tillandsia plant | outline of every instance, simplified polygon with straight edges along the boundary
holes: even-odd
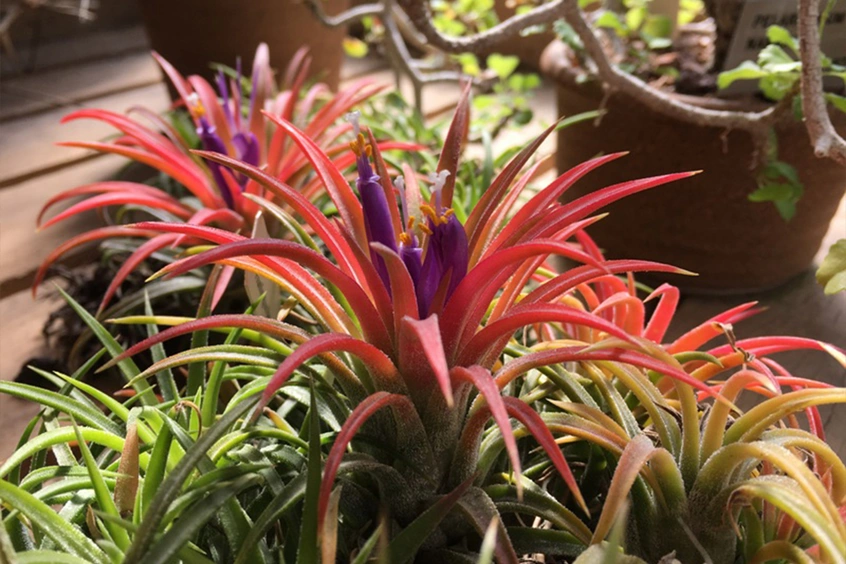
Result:
[[[283,320],[251,315],[209,315],[210,289],[197,318],[128,317],[119,322],[175,325],[124,351],[111,345],[112,363],[127,368],[130,356],[180,335],[194,334],[196,347],[126,374],[142,401],[153,402],[146,380],[155,375],[163,398],[195,406],[198,415],[180,421],[206,445],[221,468],[199,483],[223,488],[235,453],[220,457],[218,446],[246,440],[275,466],[245,487],[247,528],[227,528],[227,515],[189,543],[185,533],[170,533],[160,515],[188,507],[172,497],[186,475],[177,461],[173,481],[153,503],[158,512],[139,516],[136,536],[121,553],[129,562],[159,554],[160,543],[184,557],[244,562],[258,554],[284,553],[286,560],[314,561],[318,545],[324,561],[364,561],[375,555],[392,562],[441,558],[470,562],[492,550],[500,562],[517,562],[517,555],[547,554],[571,558],[605,539],[628,495],[635,501],[622,546],[650,562],[674,551],[683,562],[762,562],[774,557],[842,562],[845,468],[824,442],[816,405],[846,401],[846,392],[790,375],[767,356],[799,347],[826,350],[846,366],[843,351],[811,340],[779,337],[735,341],[701,350],[755,310],[750,303],[707,321],[670,344],[662,344],[678,300],[678,291],[665,285],[648,297],[658,302],[649,322],[629,274],[644,270],[680,272],[670,266],[640,261],[606,261],[582,230],[602,217],[588,217],[609,202],[690,174],[683,173],[625,183],[562,205],[558,197],[582,175],[622,155],[602,156],[562,175],[518,209],[515,204],[538,165],[520,174],[548,131],[512,159],[461,222],[451,210],[457,155],[468,124],[466,96],[459,106],[427,195],[409,167],[395,184],[375,172],[384,170],[379,148],[358,130],[351,145],[358,173],[356,194],[327,155],[315,149],[307,155],[341,218],[333,224],[313,204],[260,169],[219,153],[203,152],[203,156],[278,192],[310,230],[305,242],[246,237],[220,229],[184,223],[144,223],[133,227],[186,236],[218,245],[168,265],[161,273],[173,276],[210,263],[244,269],[273,281],[296,298]],[[732,402],[744,388],[769,398],[744,414]],[[556,276],[544,263],[549,255],[562,255],[584,264]],[[186,391],[174,390],[165,374],[189,364]],[[259,397],[245,428],[219,437]],[[806,410],[812,433],[800,430],[795,414]],[[224,344],[208,344],[209,331],[228,334]],[[289,124],[290,136],[299,141],[305,134]],[[24,395],[12,384],[3,391]],[[221,408],[231,412],[216,424]]]
[[[213,225],[235,232],[251,233],[258,210],[271,206],[275,197],[244,175],[233,174],[215,163],[202,161],[190,152],[198,146],[263,168],[281,182],[299,189],[308,198],[317,198],[318,186],[307,169],[306,149],[292,142],[287,132],[263,114],[300,124],[308,137],[304,144],[322,147],[343,170],[351,161],[337,141],[349,128],[348,124],[336,123],[339,117],[383,89],[366,78],[356,81],[333,95],[324,84],[306,85],[311,60],[304,48],[292,59],[281,83],[281,91],[276,93],[266,45],[260,45],[256,52],[250,81],[242,78],[240,68],[230,73],[220,70],[215,89],[201,76],[184,77],[155,52],[155,57],[181,98],[178,104],[188,114],[188,126],[182,113],[174,114],[172,123],[141,107],[129,111],[142,119],[105,110],[89,109],[75,111],[64,118],[64,122],[80,119],[95,119],[114,127],[120,134],[110,142],[69,142],[64,145],[119,155],[154,168],[165,179],[158,187],[134,182],[108,181],[72,188],[54,196],[44,206],[38,220],[42,229],[89,210],[120,206],[116,224],[94,229],[65,242],[48,256],[35,277],[34,291],[56,259],[79,246],[96,241],[133,238],[149,239],[136,247],[112,279],[99,307],[102,312],[129,274],[152,255],[162,259],[162,251],[186,244],[185,238],[125,227],[125,216],[138,218],[138,213],[166,221],[177,220],[200,225]],[[81,195],[90,196],[41,223],[46,213],[56,204]],[[410,143],[390,143],[382,148],[415,149],[418,145]],[[229,277],[221,277],[222,289]]]

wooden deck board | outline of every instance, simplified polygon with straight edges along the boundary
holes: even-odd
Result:
[[[158,83],[162,80],[160,70],[148,52],[130,52],[106,60],[88,62],[77,66],[60,68],[47,72],[20,76],[0,82],[0,122],[55,108],[63,107],[67,111],[90,100]]]
[[[39,46],[35,55],[35,69],[20,68],[31,60],[29,45],[18,45],[19,65],[15,66],[13,61],[5,55],[0,61],[4,79],[10,76],[30,73],[40,73],[53,69],[81,64],[88,61],[106,60],[120,54],[149,50],[148,41],[143,27],[139,25],[121,29],[101,31],[66,40],[49,43]]]
[[[29,286],[36,270],[51,251],[74,235],[100,224],[100,220],[93,212],[61,222],[42,231],[36,232],[36,218],[43,204],[51,197],[63,190],[84,184],[113,178],[126,161],[119,157],[107,156],[53,173],[41,176],[0,191],[0,298]],[[47,219],[66,207],[70,203],[57,205],[55,210],[48,212]]]
[[[41,334],[41,330],[47,318],[61,304],[61,299],[55,293],[43,295],[34,301],[28,291],[23,291],[0,300],[0,380],[9,381],[15,378],[26,361],[34,357],[44,355],[46,346]],[[38,410],[38,405],[0,393],[0,427],[3,431],[0,435],[0,464],[12,453],[25,426]]]
[[[92,153],[86,149],[60,147],[55,144],[61,141],[98,141],[115,134],[115,130],[109,126],[93,120],[77,120],[60,126],[60,119],[69,112],[66,108],[58,108],[32,116],[8,121],[2,125],[3,134],[0,138],[0,187],[6,187],[47,172],[59,169],[92,158]],[[158,83],[152,85],[85,102],[84,107],[99,108],[121,112],[139,103],[156,112],[164,111],[170,104],[164,84]]]

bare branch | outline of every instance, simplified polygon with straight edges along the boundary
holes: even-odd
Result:
[[[819,6],[817,0],[799,0],[799,16],[798,29],[800,44],[800,55],[802,63],[802,74],[801,78],[803,111],[806,125],[816,155],[821,158],[828,157],[846,166],[846,140],[837,133],[831,121],[826,105],[823,89],[823,79],[821,63],[820,40],[818,27],[819,17]]]
[[[555,0],[537,7],[524,14],[514,16],[487,30],[473,35],[460,37],[452,37],[441,34],[435,27],[433,23],[429,0],[396,0],[408,15],[413,25],[428,41],[432,45],[448,53],[457,53],[468,52],[476,54],[481,54],[489,52],[497,45],[505,40],[516,36],[522,31],[533,26],[554,21],[561,16],[561,10],[566,0]]]
[[[620,70],[610,62],[600,42],[589,25],[585,20],[577,0],[564,0],[563,16],[580,38],[588,55],[596,65],[599,77],[610,90],[622,92],[636,99],[647,107],[670,117],[697,125],[746,130],[759,136],[761,128],[768,128],[778,119],[781,112],[777,112],[775,107],[759,112],[746,112],[705,109],[681,101],[665,93],[651,87],[636,77]]]
[[[337,27],[346,26],[368,16],[381,16],[386,9],[385,5],[381,3],[364,4],[349,9],[335,16],[330,16],[325,13],[320,0],[306,0],[306,3],[316,17],[325,25],[329,27]]]

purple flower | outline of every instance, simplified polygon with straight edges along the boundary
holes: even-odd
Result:
[[[360,131],[358,111],[347,115],[354,128],[355,140],[350,145],[355,154],[358,177],[356,184],[362,204],[366,233],[369,242],[376,242],[398,253],[414,285],[420,318],[427,318],[433,311],[433,306],[441,305],[447,301],[467,273],[469,257],[467,237],[463,227],[451,209],[444,209],[441,203],[441,191],[448,174],[447,170],[431,176],[434,206],[426,204],[419,206],[425,220],[419,222],[409,212],[403,179],[397,178],[396,189],[401,197],[403,218],[406,228],[400,234],[395,233],[387,197],[378,175],[374,173],[369,160],[372,149]],[[381,256],[371,249],[371,259],[385,286],[390,293],[390,281],[385,263]],[[420,240],[414,231],[415,227],[425,239],[425,248],[420,245]]]
[[[420,228],[429,236],[425,257],[422,264],[420,279],[416,286],[418,303],[421,318],[428,316],[433,303],[439,292],[443,293],[442,304],[447,301],[466,274],[469,260],[468,242],[464,228],[455,216],[452,209],[442,209],[440,193],[449,172],[443,171],[435,175],[431,175],[435,207],[427,205],[420,206],[427,219],[427,224]]]

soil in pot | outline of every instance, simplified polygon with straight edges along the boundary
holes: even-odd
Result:
[[[291,0],[182,0],[177,2],[166,0],[139,0],[151,46],[185,75],[199,74],[209,79],[214,78],[214,72],[210,66],[213,61],[234,67],[236,59],[241,57],[243,69],[250,69],[256,48],[262,42],[268,43],[271,63],[275,69],[284,69],[295,52],[302,46],[309,46],[312,62],[312,75],[335,89],[338,85],[343,52],[341,46],[346,30],[342,28],[330,29],[318,21],[303,1]],[[349,5],[349,0],[326,0],[324,7],[328,14],[338,13]]]
[[[806,190],[791,221],[786,222],[771,203],[752,203],[747,198],[756,188],[752,139],[747,133],[692,125],[674,120],[650,110],[626,95],[616,93],[605,102],[607,113],[596,126],[586,125],[561,130],[558,140],[557,165],[562,171],[600,154],[629,150],[631,154],[596,170],[577,183],[565,196],[570,200],[597,189],[626,180],[681,171],[702,170],[702,174],[629,197],[606,208],[611,216],[592,226],[590,232],[609,257],[646,259],[669,263],[697,272],[699,277],[673,277],[672,282],[690,291],[706,293],[737,293],[776,287],[809,268],[846,189],[846,168],[814,156],[804,124],[791,120],[777,128],[780,159],[795,167]],[[558,114],[572,115],[600,107],[604,92],[596,81],[578,85],[565,61],[563,44],[553,43],[544,54],[543,69],[558,82]],[[747,105],[710,98],[684,97],[685,102],[724,109],[754,109]],[[839,130],[846,131],[846,115],[832,115]]]

